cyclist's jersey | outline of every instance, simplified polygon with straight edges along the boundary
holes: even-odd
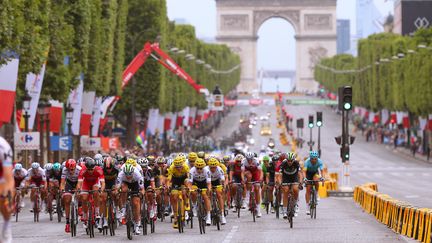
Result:
[[[117,179],[117,184],[119,185],[123,183],[130,184],[134,183],[138,183],[140,189],[143,189],[144,187],[144,178],[141,173],[136,169],[135,169],[132,175],[128,178],[124,172],[122,171],[120,171],[120,172]]]
[[[219,166],[222,170],[224,173],[225,174],[227,174],[227,167],[222,163],[220,163]]]
[[[168,177],[169,179],[174,178],[180,178],[187,177],[189,173],[190,170],[188,166],[189,165],[183,164],[183,167],[179,170],[175,168],[174,164],[172,164],[168,169]]]
[[[141,173],[143,177],[145,182],[155,181],[154,180],[154,176],[152,172],[152,169],[149,167],[148,166],[146,170],[143,169],[141,172]]]
[[[117,181],[116,180],[118,176],[119,172],[119,170],[117,168],[113,167],[109,173],[104,167],[103,171],[106,183],[107,182]]]
[[[21,182],[25,180],[28,174],[28,171],[26,169],[22,168],[21,170],[17,170],[13,169],[12,173],[14,178],[15,183],[15,187],[19,187],[21,183]]]
[[[304,166],[304,171],[305,171],[309,173],[317,173],[319,169],[320,170],[323,170],[323,164],[321,160],[321,159],[318,158],[316,163],[314,164],[312,164],[311,160],[310,162],[310,158],[309,158],[305,161]]]
[[[41,168],[40,167],[36,170],[35,170],[32,168],[29,169],[28,172],[27,180],[31,181],[36,182],[46,181],[45,171]]]
[[[192,182],[204,182],[211,183],[210,172],[208,168],[209,167],[204,167],[200,174],[195,167],[194,167],[190,169],[189,176],[189,181]]]
[[[67,184],[68,183],[74,184],[77,183],[80,172],[82,169],[81,167],[77,165],[73,173],[72,173],[65,167],[63,167],[61,178],[66,180]]]
[[[299,162],[295,160],[290,167],[287,162],[283,162],[280,167],[282,175],[285,184],[286,183],[297,182],[298,180],[298,174],[301,170]]]
[[[55,180],[59,181],[61,180],[62,172],[63,171],[60,171],[56,173],[55,174],[54,170],[48,170],[50,171],[46,171],[46,176],[48,180]]]
[[[247,159],[243,159],[242,162],[242,166],[244,166],[245,170],[253,173],[259,171],[257,170],[262,170],[262,169],[258,160],[259,159],[254,158],[253,159],[252,163],[249,163]]]
[[[194,166],[191,166],[191,163],[189,159],[188,160],[187,158],[186,163],[190,169],[191,168]],[[194,163],[197,161],[195,160],[193,163]]]
[[[242,164],[243,163],[238,163],[234,161],[234,162],[231,163],[229,167],[230,167],[230,171],[234,172],[233,173],[233,177],[241,177],[241,173],[244,172],[245,168]]]
[[[86,167],[84,166],[80,172],[80,173],[78,177],[78,181],[84,181],[90,184],[94,184],[99,182],[100,181],[104,181],[104,174],[102,168],[98,167],[100,166],[95,166],[95,167],[92,174],[88,172]]]
[[[264,162],[260,164],[262,165],[261,166],[264,176],[265,176],[268,171],[267,172],[267,168]]]
[[[8,168],[12,167],[12,163],[13,153],[11,148],[7,141],[2,137],[0,137],[0,182],[3,182],[4,180],[3,176],[4,168]]]
[[[207,166],[210,176],[211,181],[225,180],[225,178],[223,170],[218,166],[217,166],[215,171],[214,172],[210,171],[212,170]]]

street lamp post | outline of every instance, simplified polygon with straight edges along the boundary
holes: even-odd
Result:
[[[23,102],[24,116],[23,114],[25,125],[25,132],[28,132],[29,128],[28,127],[28,120],[30,116],[29,112],[30,108],[31,97],[29,95],[27,90],[25,91],[25,95],[23,98]],[[28,168],[28,155],[27,150],[24,150],[24,154],[25,158],[24,157],[25,168]]]
[[[47,102],[44,108],[44,113],[46,120],[45,119],[46,127],[46,138],[47,146],[46,144],[47,156],[47,161],[51,161],[50,148],[50,121],[49,116],[51,104]]]
[[[68,139],[70,143],[71,143],[70,148],[68,155],[69,158],[72,158],[73,156],[73,146],[72,131],[72,125],[73,113],[74,109],[72,108],[71,104],[67,104],[69,105],[65,108],[67,125],[68,127]]]
[[[43,135],[44,127],[44,109],[45,103],[42,102],[38,104],[37,111],[39,115],[39,122],[40,140],[40,150],[38,158],[39,162],[43,161],[44,155],[44,138],[43,140],[44,134]]]

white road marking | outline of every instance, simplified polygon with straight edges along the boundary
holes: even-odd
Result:
[[[406,195],[405,198],[419,198],[419,196],[417,195]]]
[[[231,230],[225,238],[223,242],[221,243],[229,243],[233,237],[236,232],[237,232],[238,228],[238,226],[233,226]]]

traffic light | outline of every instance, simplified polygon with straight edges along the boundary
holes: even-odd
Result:
[[[314,126],[314,120],[313,115],[309,115],[309,121],[308,126],[309,128],[313,128]]]
[[[341,157],[343,162],[348,161],[349,161],[350,155],[350,151],[349,146],[344,146],[342,147],[341,148]]]
[[[302,117],[301,119],[297,119],[297,128],[304,128],[304,121]]]
[[[317,127],[321,127],[323,125],[322,118],[322,112],[317,112],[317,122],[316,123]]]
[[[338,93],[339,97],[339,99],[338,106],[340,110],[344,110],[349,111],[347,110],[352,110],[352,87],[350,86],[345,86],[343,87],[339,87]]]

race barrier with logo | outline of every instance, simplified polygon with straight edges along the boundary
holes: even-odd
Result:
[[[368,213],[374,215],[376,219],[390,228],[395,232],[409,237],[425,243],[431,243],[432,221],[432,209],[416,207],[406,202],[395,199],[385,194],[377,192],[377,184],[373,183],[369,183],[360,186],[356,186],[354,190],[354,200]]]

